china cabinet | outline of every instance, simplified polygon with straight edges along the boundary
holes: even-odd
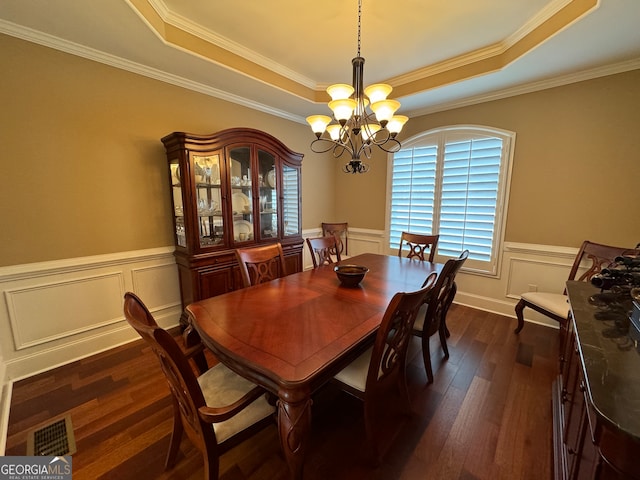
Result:
[[[175,255],[178,266],[183,307],[195,301],[228,292],[243,287],[234,253],[235,248],[280,241],[284,250],[287,273],[301,272],[303,241],[301,231],[301,170],[302,154],[293,152],[280,141],[267,133],[247,128],[233,128],[209,135],[197,135],[181,132],[174,132],[162,138],[167,154],[173,211],[173,224],[175,232]]]

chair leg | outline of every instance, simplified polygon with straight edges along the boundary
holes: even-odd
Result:
[[[374,467],[378,467],[381,463],[380,458],[380,453],[377,436],[377,432],[374,426],[376,423],[375,415],[365,402],[364,409],[364,419],[366,435],[368,447],[366,450],[368,458],[368,462]]]
[[[175,397],[173,397],[173,409],[174,413],[173,430],[171,436],[169,450],[166,458],[165,467],[167,469],[171,469],[175,464],[181,441],[182,438],[183,428],[180,411]]]
[[[219,459],[214,446],[207,445],[203,453],[204,461],[204,472],[203,478],[210,480],[218,480],[219,476]]]
[[[447,331],[446,327],[443,322],[439,330],[440,343],[444,353],[444,358],[447,359],[449,358],[449,352],[447,342],[446,340],[448,335],[447,336]]]
[[[517,317],[517,321],[518,321],[517,327],[514,331],[514,333],[518,334],[522,329],[524,325],[524,320],[523,311],[526,305],[525,301],[522,298],[515,307],[515,312]]]
[[[422,337],[422,345],[423,361],[428,381],[427,383],[429,384],[433,383],[433,373],[430,358],[429,336],[425,337]]]

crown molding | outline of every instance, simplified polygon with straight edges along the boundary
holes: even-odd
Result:
[[[542,24],[557,14],[564,8],[570,4],[574,0],[555,0],[545,5],[543,9],[539,11],[520,28],[506,39],[505,39],[504,43],[509,46],[515,45],[516,43],[524,38]]]
[[[315,81],[288,68],[242,45],[212,31],[187,18],[175,13],[168,8],[163,0],[148,0],[149,5],[152,7],[164,22],[241,57],[293,81],[312,89],[317,89],[317,85]],[[137,10],[130,2],[126,2],[135,10]]]
[[[251,101],[243,97],[236,95],[172,74],[109,54],[102,52],[98,50],[69,41],[0,19],[0,32],[24,40],[107,65],[187,89],[223,100],[272,115],[299,123],[305,123],[304,118],[285,111],[273,108],[258,102]]]
[[[418,81],[468,66],[476,64],[495,58],[499,58],[507,53],[512,48],[517,46],[519,42],[526,40],[526,37],[557,15],[561,15],[561,10],[577,0],[554,0],[530,19],[515,32],[506,38],[492,45],[463,54],[391,78],[385,81],[394,87]],[[566,23],[558,30],[551,31],[549,36],[541,39],[540,44],[570,25],[594,9],[591,9]],[[503,63],[502,67],[507,66]]]
[[[634,70],[640,69],[640,58],[630,60],[626,61],[569,74],[500,90],[470,97],[464,99],[459,101],[447,102],[421,109],[417,109],[410,112],[411,117],[421,116],[473,105],[530,93],[607,76]]]

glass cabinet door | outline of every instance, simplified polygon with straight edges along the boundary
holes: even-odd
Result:
[[[184,217],[184,210],[182,192],[181,174],[178,159],[170,161],[169,165],[170,169],[172,192],[172,199],[174,211],[174,220],[176,239],[176,244],[181,247],[187,248]]]
[[[299,169],[293,168],[284,164],[282,169],[283,183],[282,187],[283,197],[283,220],[284,236],[292,236],[301,234],[300,216],[299,189],[300,186]]]
[[[199,234],[199,247],[215,246],[224,243],[224,217],[222,213],[222,197],[220,175],[220,154],[214,154],[206,156],[193,155],[195,196]]]
[[[278,211],[277,178],[275,166],[275,157],[270,153],[263,150],[258,150],[258,171],[259,193],[259,205],[260,213],[259,230],[261,239],[278,238]]]
[[[239,147],[234,147],[229,150],[230,168],[231,202],[233,222],[233,238],[235,243],[249,241],[254,239],[253,218],[253,204],[251,162],[251,149],[248,145]]]

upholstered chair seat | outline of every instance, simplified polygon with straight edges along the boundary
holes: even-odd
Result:
[[[241,377],[222,364],[219,363],[197,378],[207,406],[212,407],[225,407],[239,400],[256,386],[252,383]],[[266,395],[263,395],[238,413],[227,420],[217,423],[212,423],[218,443],[221,443],[275,413],[275,408],[267,402]]]
[[[539,307],[560,317],[567,318],[569,311],[568,297],[564,294],[559,293],[541,292],[526,292],[520,296],[528,303]]]

